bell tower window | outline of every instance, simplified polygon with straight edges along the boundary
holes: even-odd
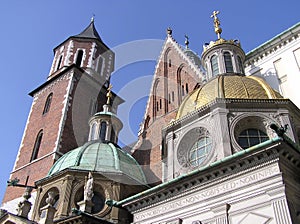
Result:
[[[95,140],[96,138],[96,127],[97,127],[95,122],[92,126],[91,131],[91,135],[90,140]]]
[[[100,75],[101,77],[103,74],[104,60],[105,59],[101,56],[100,55],[97,62],[97,66],[96,70]]]
[[[76,65],[80,67],[81,65],[82,60],[83,56],[83,50],[78,50],[76,61]]]
[[[41,130],[38,134],[35,142],[31,157],[30,162],[36,159],[37,159],[39,150],[40,148],[41,143],[43,135],[43,130]]]
[[[106,133],[107,125],[105,121],[102,121],[100,127],[100,137],[101,141],[104,141],[105,139]]]
[[[231,56],[229,52],[225,52],[223,56],[224,56],[225,67],[226,71],[226,72],[230,73],[228,72],[233,72],[233,66]]]
[[[50,93],[47,98],[45,104],[43,112],[43,114],[46,114],[49,110],[51,105],[53,93]]]
[[[212,71],[212,75],[215,76],[219,74],[219,69],[218,60],[216,55],[213,55],[211,59],[211,65]]]
[[[58,62],[57,66],[56,71],[60,69],[61,64],[63,56],[61,55]]]

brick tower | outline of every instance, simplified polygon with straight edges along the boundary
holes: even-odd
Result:
[[[34,186],[34,182],[46,176],[51,167],[57,159],[70,150],[80,146],[88,140],[89,127],[88,122],[89,118],[95,113],[102,110],[102,106],[106,101],[106,93],[110,80],[110,76],[114,68],[114,53],[104,44],[95,28],[93,18],[89,25],[79,34],[68,38],[54,49],[54,59],[47,80],[41,85],[30,93],[29,95],[33,97],[33,101],[24,132],[23,137],[13,169],[10,176],[10,180],[19,179],[19,184]],[[8,187],[1,205],[10,212],[14,213],[17,205],[25,189],[18,187]],[[111,110],[117,111],[117,105],[123,101],[113,93],[112,99],[114,108]]]

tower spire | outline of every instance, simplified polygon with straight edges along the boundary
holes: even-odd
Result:
[[[95,14],[93,14],[91,18],[91,22],[93,23],[95,19]]]
[[[217,11],[213,11],[213,15],[212,13],[211,18],[214,18],[214,24],[215,32],[217,35],[219,40],[220,39],[221,39],[220,33],[221,35],[222,31],[222,30],[220,26],[220,21],[218,17],[216,16],[221,12]]]

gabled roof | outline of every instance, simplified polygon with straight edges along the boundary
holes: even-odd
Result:
[[[77,35],[71,37],[84,38],[88,38],[97,39],[102,42],[101,38],[100,37],[100,36],[97,31],[94,24],[94,20],[92,20],[88,26],[80,33]]]

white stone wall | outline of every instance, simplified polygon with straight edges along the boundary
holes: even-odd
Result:
[[[292,223],[288,210],[281,173],[277,162],[266,166],[254,169],[245,170],[233,176],[214,181],[210,184],[206,184],[182,193],[178,196],[169,198],[159,203],[156,203],[139,210],[133,212],[134,218],[133,224],[158,224],[181,223],[173,220],[180,219],[183,224],[201,223],[206,224],[225,224],[229,222],[231,224],[251,224],[249,223],[262,224],[264,223],[273,224],[277,223],[284,224]],[[227,203],[231,207],[226,207]]]
[[[300,57],[298,63],[297,63],[294,51],[300,48],[300,34],[292,34],[297,31],[292,30],[289,35],[287,41],[285,36],[278,38],[282,38],[282,41],[275,40],[260,47],[255,50],[257,52],[247,59],[245,70],[246,75],[257,75],[263,77],[274,89],[278,91],[286,98],[291,99],[300,109],[300,95],[298,90],[300,82]],[[277,74],[273,63],[280,60],[281,69]],[[299,26],[294,29],[299,29]]]

